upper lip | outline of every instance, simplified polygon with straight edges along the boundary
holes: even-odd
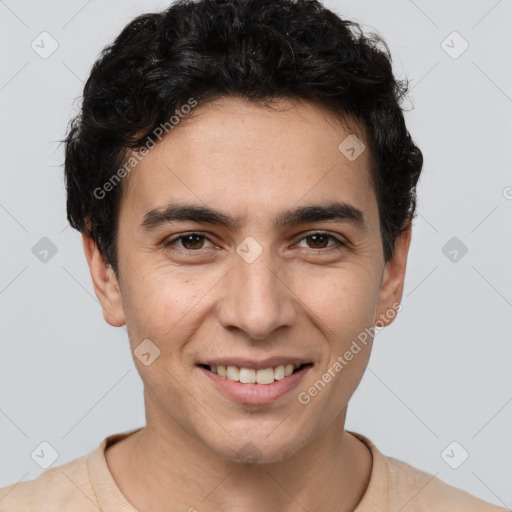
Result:
[[[298,366],[311,363],[312,362],[299,357],[283,356],[274,356],[263,359],[256,359],[244,357],[239,357],[217,358],[200,361],[198,364],[202,365],[215,366],[221,365],[257,369],[255,370],[283,365],[292,364]]]

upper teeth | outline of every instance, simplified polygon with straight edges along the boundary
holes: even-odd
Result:
[[[286,364],[288,365],[279,365],[275,367],[271,367],[257,370],[250,368],[230,366],[220,365],[214,365],[210,366],[210,370],[222,377],[225,377],[229,380],[244,383],[270,384],[274,382],[274,380],[280,380],[292,374],[295,369],[299,368],[300,365]]]

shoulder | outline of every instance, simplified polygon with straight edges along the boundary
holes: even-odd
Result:
[[[388,512],[401,510],[413,512],[507,512],[507,509],[488,503],[462,490],[449,485],[433,475],[412,466],[403,461],[385,455],[366,437],[358,433],[350,432],[368,447],[372,455],[373,461],[369,485],[356,512],[374,512],[376,505],[381,510]]]
[[[420,470],[404,462],[391,457],[386,457],[388,465],[388,473],[390,493],[390,510],[399,509],[408,503],[408,509],[420,512],[444,512],[448,510],[452,512],[504,512],[506,509],[488,503],[462,490],[447,484],[435,476]]]
[[[0,488],[0,512],[22,512],[29,511],[48,512],[58,510],[63,512],[81,510],[82,512],[97,511],[99,506],[89,480],[87,465],[88,455],[84,455],[65,464],[48,469],[32,480],[19,482]]]

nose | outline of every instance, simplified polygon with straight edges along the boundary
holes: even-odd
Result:
[[[284,278],[284,273],[278,276],[279,269],[273,264],[271,251],[267,249],[254,261],[250,263],[239,257],[235,259],[234,268],[225,276],[223,294],[218,310],[219,321],[224,328],[229,329],[237,328],[244,332],[252,340],[264,340],[269,338],[273,331],[285,326],[292,326],[296,320],[297,312],[294,306],[294,293],[287,285]]]

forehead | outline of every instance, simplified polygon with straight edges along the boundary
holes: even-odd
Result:
[[[345,139],[352,136],[363,143],[365,137],[357,123],[339,119],[326,110],[310,102],[282,100],[266,106],[237,98],[224,98],[216,101],[197,106],[190,117],[184,120],[143,158],[125,180],[121,205],[121,217],[144,215],[147,211],[162,208],[171,201],[203,203],[240,216],[244,214],[261,216],[267,213],[280,213],[289,206],[327,201],[345,201],[362,210],[370,217],[377,214],[376,200],[370,172],[370,156],[367,148],[354,160],[347,157]]]

